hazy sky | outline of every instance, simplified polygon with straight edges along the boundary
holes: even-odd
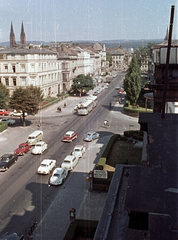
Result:
[[[164,39],[166,34],[166,30],[169,25],[170,19],[171,5],[175,5],[175,13],[173,31],[173,38],[178,38],[178,30],[177,25],[178,19],[177,14],[178,0],[105,0],[0,0],[0,42],[4,42],[9,41],[10,29],[11,22],[12,20],[16,41],[20,40],[21,23],[23,20],[26,37],[26,41],[44,41],[48,42],[55,41],[93,40],[97,41],[106,40],[129,39]]]

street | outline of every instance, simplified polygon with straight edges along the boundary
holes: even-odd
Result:
[[[74,207],[79,211],[81,205],[85,198],[88,191],[88,185],[84,180],[97,162],[103,150],[104,143],[114,133],[122,133],[130,128],[135,129],[139,129],[139,125],[137,119],[126,116],[122,113],[123,103],[120,104],[115,101],[118,92],[115,88],[115,86],[122,83],[123,74],[119,74],[111,83],[108,88],[98,95],[98,105],[86,116],[78,116],[76,112],[71,110],[75,108],[76,101],[69,102],[69,98],[65,100],[67,105],[66,109],[62,108],[62,114],[56,112],[56,107],[59,103],[40,111],[36,116],[27,116],[27,126],[24,128],[17,126],[8,128],[6,133],[1,134],[0,139],[1,143],[0,153],[2,154],[14,151],[21,142],[26,142],[29,134],[38,128],[44,131],[44,140],[48,145],[48,149],[41,155],[32,155],[30,151],[25,155],[19,157],[17,162],[6,172],[0,173],[0,236],[7,232],[11,233],[15,232],[21,235],[27,236],[30,228],[34,222],[40,223],[46,213],[50,211],[52,203],[58,204],[57,212],[59,212],[58,217],[58,221],[63,220],[58,230],[59,232],[61,228],[62,236],[55,239],[62,239],[64,233],[67,229],[70,223],[68,213],[70,208]],[[87,150],[84,156],[80,161],[76,168],[71,172],[63,185],[56,187],[48,185],[49,176],[38,175],[36,172],[42,160],[47,159],[55,159],[59,168],[64,158],[71,153],[75,145],[84,144],[83,138],[88,131],[96,131],[101,135],[100,139],[90,143],[86,143]],[[62,137],[68,130],[72,130],[78,133],[78,138],[71,143],[62,142]],[[46,228],[54,232],[58,225],[55,225],[56,219],[49,219],[50,221],[46,222]],[[103,123],[106,118],[111,126],[107,129],[103,128]],[[48,236],[41,238],[39,230],[34,239],[50,239]],[[41,118],[42,124],[39,128],[37,126]],[[111,101],[112,103],[112,109],[108,108]],[[78,97],[77,101],[81,100]],[[10,139],[7,139],[9,134]]]

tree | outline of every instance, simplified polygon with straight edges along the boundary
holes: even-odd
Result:
[[[108,52],[106,52],[106,61],[109,61],[109,66],[112,66],[112,57],[110,53]]]
[[[156,45],[156,42],[148,42],[147,47],[140,46],[139,48],[134,51],[134,53],[136,56],[138,64],[140,67],[149,61],[148,60],[148,59],[150,56],[151,47],[154,45]]]
[[[141,90],[141,82],[142,84],[141,76],[141,72],[137,62],[136,56],[134,54],[133,56],[126,74],[124,81],[124,89],[126,92],[127,99],[129,100],[131,104],[135,106]]]
[[[73,81],[73,85],[72,83],[71,90],[69,91],[76,93],[80,92],[79,93],[81,97],[81,94],[87,92],[92,89],[94,88],[93,79],[88,75],[86,76],[82,74],[78,75]]]
[[[18,111],[22,111],[23,117],[23,126],[25,126],[25,112],[34,114],[34,113],[38,111],[39,107],[39,104],[42,102],[43,98],[42,90],[38,87],[32,85],[25,88],[20,87],[15,90],[12,95],[10,99],[10,106]]]
[[[7,103],[9,98],[9,92],[5,85],[4,86],[1,82],[0,84],[0,109],[2,109],[7,107]]]

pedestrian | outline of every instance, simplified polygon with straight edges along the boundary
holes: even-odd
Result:
[[[66,103],[64,101],[64,109],[66,107]]]

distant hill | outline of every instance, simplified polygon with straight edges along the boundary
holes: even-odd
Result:
[[[136,49],[141,46],[146,47],[149,42],[153,42],[160,43],[164,41],[161,39],[152,39],[146,40],[148,39],[138,40],[130,40],[124,39],[126,40],[108,40],[98,41],[101,44],[105,44],[106,48],[116,48],[120,46],[122,46],[124,48],[131,48]],[[28,42],[27,40],[27,44],[30,43],[37,44],[50,45],[51,42],[40,41],[36,41]],[[88,43],[93,43],[98,42],[96,41],[91,41],[82,40],[78,41],[71,41],[74,43],[81,43],[83,44]],[[10,46],[10,43],[8,42],[1,42],[0,45],[1,46],[5,47]],[[62,42],[64,42],[63,40]],[[19,43],[18,41],[17,43]]]
[[[99,43],[104,44],[105,44],[106,48],[116,48],[120,46],[122,46],[124,48],[131,48],[131,46],[134,50],[141,46],[146,47],[149,42],[153,42],[160,43],[164,41],[161,39],[151,39],[147,40],[145,39],[143,40],[106,40],[106,41],[104,40]]]

